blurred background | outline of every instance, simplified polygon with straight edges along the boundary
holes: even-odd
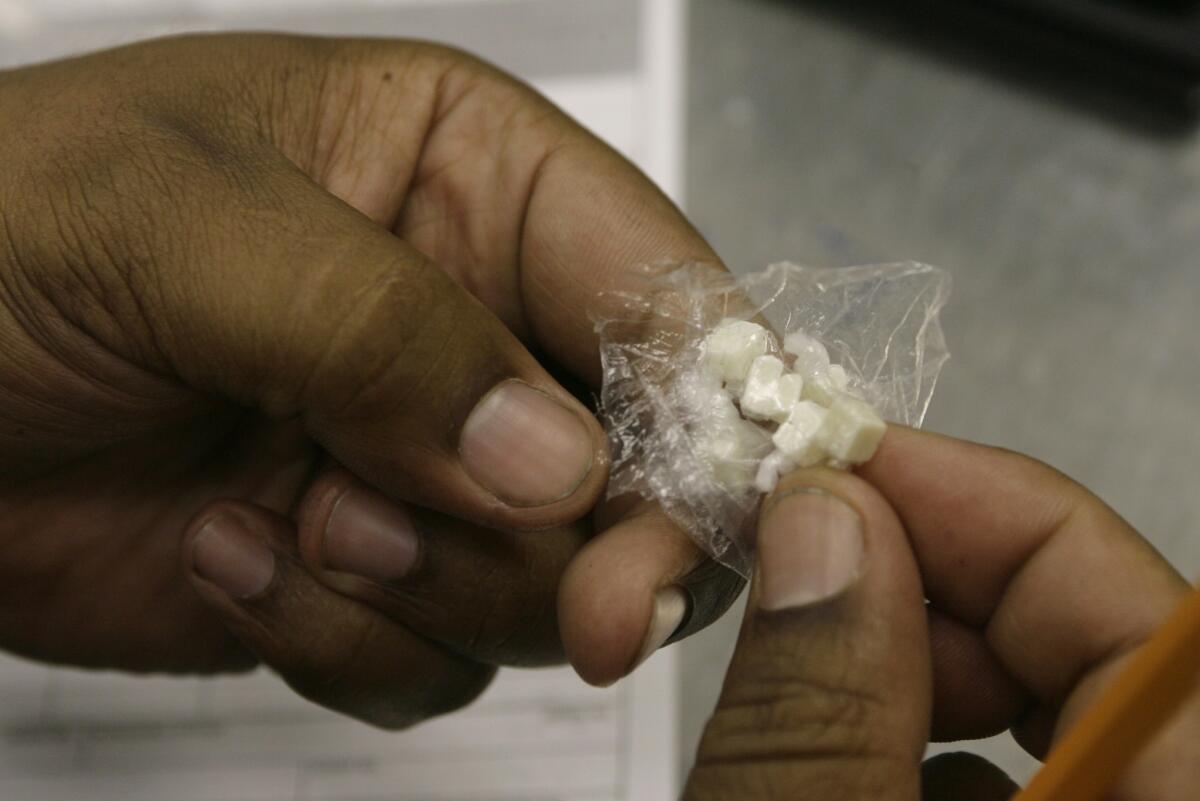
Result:
[[[787,2],[783,0],[696,0],[690,5],[687,211],[729,264],[751,268],[779,258],[833,265],[912,259],[944,267],[953,273],[954,289],[943,319],[952,358],[943,373],[925,425],[934,430],[1031,453],[1091,487],[1151,540],[1193,581],[1200,577],[1200,190],[1200,137],[1194,128],[1200,58],[1200,2]],[[732,614],[683,648],[683,754],[690,754],[714,693],[738,622]],[[1035,764],[1006,735],[972,747],[1025,778]]]
[[[159,29],[266,26],[329,33],[353,31],[450,38],[535,81],[667,185],[732,269],[755,269],[779,259],[830,265],[914,259],[950,269],[956,288],[943,318],[952,354],[926,424],[932,429],[1028,452],[1089,485],[1146,535],[1190,578],[1200,577],[1200,271],[1200,137],[1195,128],[1200,82],[1200,2],[1095,0],[840,2],[788,0],[694,0],[687,4],[629,0],[604,3],[459,0],[360,4],[361,18],[316,0],[251,4],[230,0],[93,2],[0,0],[0,66],[34,60]],[[739,620],[735,614],[679,647],[679,765],[684,770],[716,696]],[[1023,779],[1034,766],[1006,736],[971,745]],[[612,80],[632,64],[657,76],[627,87]],[[640,130],[632,109],[660,114],[654,131]],[[671,31],[650,35],[644,23],[655,14]],[[438,16],[437,5],[458,7],[454,17]],[[609,86],[592,96],[578,86]],[[653,109],[637,105],[652,91]]]

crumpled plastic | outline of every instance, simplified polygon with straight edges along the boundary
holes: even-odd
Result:
[[[635,493],[658,504],[709,555],[747,577],[753,565],[753,535],[761,495],[752,487],[731,489],[697,450],[701,412],[696,408],[694,387],[703,379],[703,338],[725,319],[755,320],[770,327],[781,343],[784,335],[800,329],[826,346],[832,362],[844,366],[851,391],[871,403],[885,420],[919,428],[929,406],[940,370],[949,357],[938,315],[949,294],[950,276],[939,268],[912,262],[833,268],[817,268],[782,262],[756,273],[733,275],[709,264],[657,265],[642,267],[637,286],[601,295],[593,316],[604,370],[599,409],[609,438],[611,454],[610,498]]]

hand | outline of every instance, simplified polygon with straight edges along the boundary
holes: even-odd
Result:
[[[262,36],[205,36],[159,41],[0,75],[0,476],[0,647],[48,661],[140,671],[225,671],[265,662],[311,699],[384,726],[402,726],[467,703],[487,684],[497,665],[555,663],[568,651],[581,675],[602,684],[626,674],[645,653],[714,619],[738,593],[739,579],[711,564],[654,508],[599,509],[602,531],[590,522],[606,483],[604,432],[566,385],[583,394],[598,384],[600,365],[588,312],[601,290],[620,287],[638,262],[715,258],[700,236],[640,173],[527,87],[464,54],[424,44]]]
[[[802,471],[787,477],[766,504],[758,532],[759,564],[739,642],[716,713],[707,728],[685,799],[896,801],[1001,801],[1017,789],[999,770],[980,759],[958,753],[921,763],[927,741],[983,737],[1009,730],[1034,757],[1043,757],[1188,592],[1188,586],[1140,535],[1097,498],[1056,471],[1021,455],[905,429],[891,429],[875,458],[855,475],[823,470]],[[1179,715],[1126,776],[1112,801],[1187,801],[1200,785],[1200,705],[1198,698]]]

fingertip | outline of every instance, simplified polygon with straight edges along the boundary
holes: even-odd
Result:
[[[652,597],[626,572],[619,569],[593,542],[578,555],[565,572],[560,587],[558,605],[560,631],[567,659],[584,681],[595,686],[606,687],[624,677],[633,667],[649,627],[653,609]]]
[[[638,515],[621,522],[588,543],[569,564],[560,583],[558,605],[560,631],[566,656],[579,675],[591,685],[607,686],[624,677],[690,622],[693,610],[691,596],[682,583],[702,558],[692,543],[660,513]]]
[[[563,505],[567,509],[590,506],[599,496],[607,476],[607,455],[602,431],[592,415],[557,386],[554,392],[515,378],[500,382],[480,399],[464,423],[459,438],[459,459],[469,478],[507,506],[520,509]]]
[[[853,588],[868,569],[874,553],[882,544],[884,553],[894,552],[896,541],[904,542],[904,530],[890,505],[876,489],[851,472],[829,468],[808,468],[785,475],[763,504],[757,527],[758,573],[761,579],[758,601],[765,610],[804,606],[825,601]]]
[[[771,612],[817,604],[846,592],[863,573],[866,554],[862,517],[854,506],[822,487],[798,483],[787,490],[774,494],[760,519],[757,538],[758,566],[757,607],[764,611]]]
[[[241,503],[214,503],[197,515],[185,536],[182,550],[185,571],[206,600],[226,599],[234,601],[246,601],[265,593],[274,581],[276,570],[276,557],[270,544],[271,536],[264,526],[263,516],[243,508]]]

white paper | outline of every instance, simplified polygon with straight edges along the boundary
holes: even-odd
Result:
[[[666,649],[613,689],[589,689],[568,669],[504,671],[480,700],[466,710],[401,733],[383,733],[306,703],[270,674],[214,679],[145,678],[50,669],[0,655],[0,798],[4,801],[581,801],[666,801],[677,794],[677,686],[674,653]],[[422,11],[420,35],[472,46],[451,10],[473,13],[486,4],[522,15],[509,30],[539,36],[537,19],[554,17],[554,36],[569,32],[574,4],[582,28],[594,24],[583,17],[602,13],[610,29],[592,37],[594,71],[579,71],[577,62],[554,62],[563,49],[526,63],[523,73],[562,107],[624,152],[678,199],[680,191],[682,0],[629,0],[591,5],[574,0],[455,0],[392,0],[388,30],[379,31],[373,20],[365,34],[386,35],[405,30],[407,14]],[[244,25],[246,7],[277,13],[265,27],[287,28],[287,8],[305,9],[304,30],[322,27],[313,2],[250,4],[172,0],[0,0],[0,67],[132,39],[151,32]],[[520,54],[537,44],[506,36],[488,56],[504,65],[506,52]],[[329,25],[339,33],[354,32],[354,14],[342,9]],[[388,0],[366,0],[362,8],[388,6]]]
[[[271,674],[215,679],[146,678],[51,669],[7,658],[0,673],[0,797],[8,801],[249,801],[356,800],[483,801],[617,799],[629,801],[672,797],[674,674],[670,651],[664,651],[630,679],[604,691],[585,687],[569,669],[505,671],[483,697],[465,710],[400,733],[381,732],[302,701]]]

